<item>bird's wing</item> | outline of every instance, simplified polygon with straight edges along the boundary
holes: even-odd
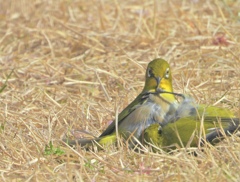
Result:
[[[201,136],[203,144],[207,141],[213,144],[217,143],[224,136],[224,132],[227,135],[234,133],[238,128],[239,130],[239,122],[240,124],[239,118],[230,118],[224,117],[220,118],[215,116],[208,116],[210,117],[205,116],[203,119],[203,123],[201,123],[201,119],[197,116],[189,116],[191,117],[187,117],[181,118],[174,122],[166,124],[159,129],[161,129],[160,133],[159,133],[162,138],[162,145],[164,146],[168,146],[174,143],[178,143],[180,145],[187,146],[190,139],[192,140],[191,145],[192,146],[197,146],[198,140],[200,135]]]
[[[118,125],[122,123],[127,116],[131,113],[137,108],[143,104],[147,99],[149,95],[149,94],[147,91],[146,93],[142,93],[137,96],[135,100],[130,103],[118,116]],[[102,137],[110,134],[114,132],[116,127],[115,126],[116,122],[115,121],[115,119],[99,137]]]

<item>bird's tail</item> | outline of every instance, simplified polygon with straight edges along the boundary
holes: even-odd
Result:
[[[95,136],[91,133],[88,132],[84,130],[76,130],[71,133],[75,136],[76,140],[68,139],[66,136],[64,140],[63,138],[63,142],[67,143],[70,146],[78,145],[83,147],[84,146],[88,144],[92,144],[95,141],[99,141],[99,138]]]
[[[88,134],[88,137],[83,137],[79,139],[79,138],[75,140],[65,139],[63,139],[63,142],[67,143],[70,146],[78,145],[82,147],[87,146],[87,148],[93,144],[97,144],[101,149],[103,147],[101,146],[106,146],[111,145],[116,143],[117,139],[116,134],[114,133],[101,137],[96,137],[90,133],[85,131],[80,131],[84,133],[84,134]],[[90,138],[89,136],[90,134]]]
[[[227,128],[223,128],[223,130],[219,128],[212,132],[206,135],[206,141],[213,144],[217,143],[223,139],[225,135],[226,136],[229,136],[236,132],[240,130],[240,118],[221,118],[221,122],[228,122],[230,123],[228,127]]]
[[[83,138],[81,139],[73,140],[67,139],[63,139],[63,142],[67,143],[69,146],[74,146],[78,145],[82,147],[88,145],[86,144],[91,144],[98,140],[98,138],[94,139],[87,139]]]

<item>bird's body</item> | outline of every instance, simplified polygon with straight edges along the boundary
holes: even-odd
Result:
[[[172,93],[172,78],[170,69],[168,63],[162,59],[155,59],[149,63],[146,73],[145,85],[142,92],[137,96],[135,100],[126,107],[118,116],[117,127],[116,126],[116,121],[113,121],[102,134],[98,137],[94,139],[87,140],[85,139],[76,141],[72,140],[67,142],[72,145],[77,143],[82,146],[93,141],[97,141],[99,144],[104,145],[115,142],[116,138],[116,127],[120,135],[131,143],[130,145],[134,144],[135,139],[141,140],[141,137],[144,130],[152,124],[157,123],[167,123],[169,119],[174,116],[178,106],[178,103],[175,97]],[[164,93],[169,92],[171,93]]]
[[[227,109],[220,108],[212,106],[202,105],[197,105],[193,102],[189,102],[189,97],[186,97],[184,101],[180,104],[175,114],[174,118],[170,119],[168,123],[160,124],[155,123],[147,128],[144,132],[144,136],[145,142],[153,144],[159,147],[167,147],[171,146],[171,149],[177,146],[182,147],[198,147],[202,145],[207,142],[214,144],[220,141],[223,136],[233,134],[239,127],[240,122],[238,117],[236,119],[233,113]],[[183,103],[185,102],[189,104]]]
[[[182,146],[190,145],[188,146],[196,146],[197,141],[204,139],[211,141],[215,138],[219,136],[219,128],[223,127],[225,132],[234,132],[237,127],[234,129],[232,122],[234,115],[228,110],[211,106],[207,107],[203,105],[197,105],[190,96],[185,96],[181,94],[177,94],[173,92],[171,71],[168,63],[162,59],[155,59],[148,64],[145,79],[145,85],[142,92],[137,96],[135,100],[126,107],[118,116],[118,121],[113,121],[102,134],[98,137],[91,139],[67,140],[68,144],[73,145],[78,144],[82,146],[93,142],[97,142],[101,145],[108,145],[116,142],[117,136],[116,132],[127,141],[130,147],[133,147],[136,143],[136,139],[143,143],[146,141],[161,146],[167,146],[176,143]],[[184,99],[179,103],[176,99],[176,95],[180,96]],[[218,122],[221,117],[224,122]],[[192,142],[188,143],[190,138],[192,138]]]

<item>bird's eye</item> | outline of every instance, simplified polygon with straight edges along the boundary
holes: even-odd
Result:
[[[159,124],[158,130],[158,134],[160,134],[161,136],[162,132],[162,128]]]
[[[148,77],[153,77],[154,75],[151,68],[149,68],[147,72]]]
[[[165,77],[166,79],[169,78],[169,71],[170,73],[169,68],[167,68],[165,73]]]

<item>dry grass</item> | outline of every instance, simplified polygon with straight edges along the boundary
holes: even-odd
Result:
[[[175,92],[183,92],[193,95],[198,102],[229,108],[239,115],[240,97],[240,2],[232,0],[216,1],[205,1],[191,0],[185,1],[170,0],[141,1],[133,0],[128,1],[94,0],[87,1],[75,0],[35,0],[7,1],[1,0],[0,19],[0,82],[2,87],[10,72],[14,69],[5,89],[1,92],[0,131],[1,140],[0,145],[0,181],[118,181],[240,181],[240,139],[233,136],[216,147],[209,148],[195,157],[184,151],[177,151],[173,154],[162,152],[157,153],[147,152],[140,154],[122,147],[118,149],[114,148],[105,151],[93,152],[72,149],[62,143],[60,138],[73,129],[84,129],[97,135],[101,133],[115,116],[116,110],[120,111],[134,99],[143,87],[145,68],[149,61],[157,57],[168,59],[173,70]],[[46,146],[53,142],[53,147],[65,152],[64,155],[49,154],[45,156]]]

